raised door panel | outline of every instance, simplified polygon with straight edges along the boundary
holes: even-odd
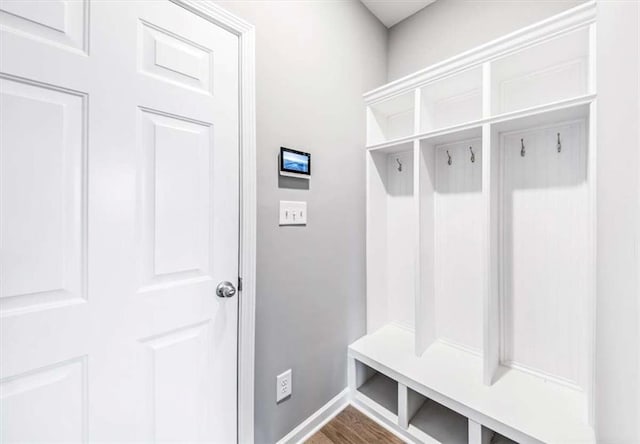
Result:
[[[0,311],[3,316],[18,311],[38,309],[43,307],[82,301],[85,297],[85,195],[84,96],[75,93],[9,79],[0,79],[0,115],[1,125],[0,146],[1,156],[0,229],[2,252],[0,267],[2,278],[0,285]]]
[[[213,414],[216,400],[213,377],[213,368],[214,350],[212,322],[207,321],[163,334],[141,341],[147,350],[147,365],[150,378],[146,402],[150,409],[152,441],[180,441],[185,442],[214,440],[216,420]]]
[[[141,72],[156,78],[182,86],[211,93],[213,84],[212,80],[213,58],[213,51],[209,48],[147,21],[140,20],[140,26],[141,42],[139,60]]]
[[[86,442],[87,426],[87,396],[86,379],[87,375],[86,358],[81,357],[0,380],[0,409],[3,413],[0,417],[0,442],[6,443],[15,442]]]
[[[211,126],[205,123],[149,110],[141,110],[139,118],[141,139],[140,188],[142,199],[140,236],[142,240],[141,246],[143,287],[149,289],[159,285],[190,283],[210,279],[211,230],[210,203],[212,190],[211,183]]]
[[[71,48],[87,52],[88,47],[88,10],[89,6],[87,0],[49,0],[45,1],[37,0],[1,0],[0,5],[0,26],[2,30],[58,46]]]

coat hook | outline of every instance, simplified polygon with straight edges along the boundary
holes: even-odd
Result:
[[[402,164],[398,158],[396,158],[396,162],[398,163],[398,167],[397,168],[400,173],[402,170]]]
[[[521,149],[520,153],[521,157],[525,157],[526,152],[525,147],[523,140],[522,138],[521,141]]]
[[[451,155],[450,155],[448,150],[445,152],[447,152],[448,160],[447,162],[449,166],[452,165],[452,159]]]
[[[474,163],[475,161],[475,155],[473,151],[472,146],[470,146],[469,149],[471,153],[471,162]]]
[[[560,137],[560,133],[557,133],[557,152],[560,153],[562,149],[562,147]]]

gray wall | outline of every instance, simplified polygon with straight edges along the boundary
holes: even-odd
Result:
[[[470,49],[575,6],[582,1],[503,0],[499,1],[439,0],[391,28],[389,34],[388,51],[388,81],[394,80]]]
[[[258,190],[255,418],[256,443],[274,443],[346,387],[346,346],[365,333],[365,192],[364,161],[365,125],[362,96],[364,92],[386,82],[386,30],[359,1],[348,1],[234,1],[217,3],[256,26],[257,98],[257,184]],[[312,177],[308,190],[289,189],[293,181],[278,182],[277,157],[280,145],[312,152]],[[308,200],[309,224],[305,227],[278,227],[278,201],[282,200]],[[293,368],[293,394],[290,399],[275,405],[275,376],[288,368]]]

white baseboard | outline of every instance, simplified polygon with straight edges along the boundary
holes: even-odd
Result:
[[[346,407],[349,405],[350,401],[349,397],[350,393],[348,388],[346,388],[333,398],[326,404],[277,442],[277,444],[297,444],[303,442],[314,434]]]

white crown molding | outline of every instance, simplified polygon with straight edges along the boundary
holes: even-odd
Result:
[[[487,43],[389,83],[364,94],[364,100],[369,105],[388,98],[405,93],[419,86],[473,67],[494,59],[525,48],[554,38],[559,34],[564,34],[587,26],[596,20],[596,1],[592,0],[554,16],[506,35]]]

